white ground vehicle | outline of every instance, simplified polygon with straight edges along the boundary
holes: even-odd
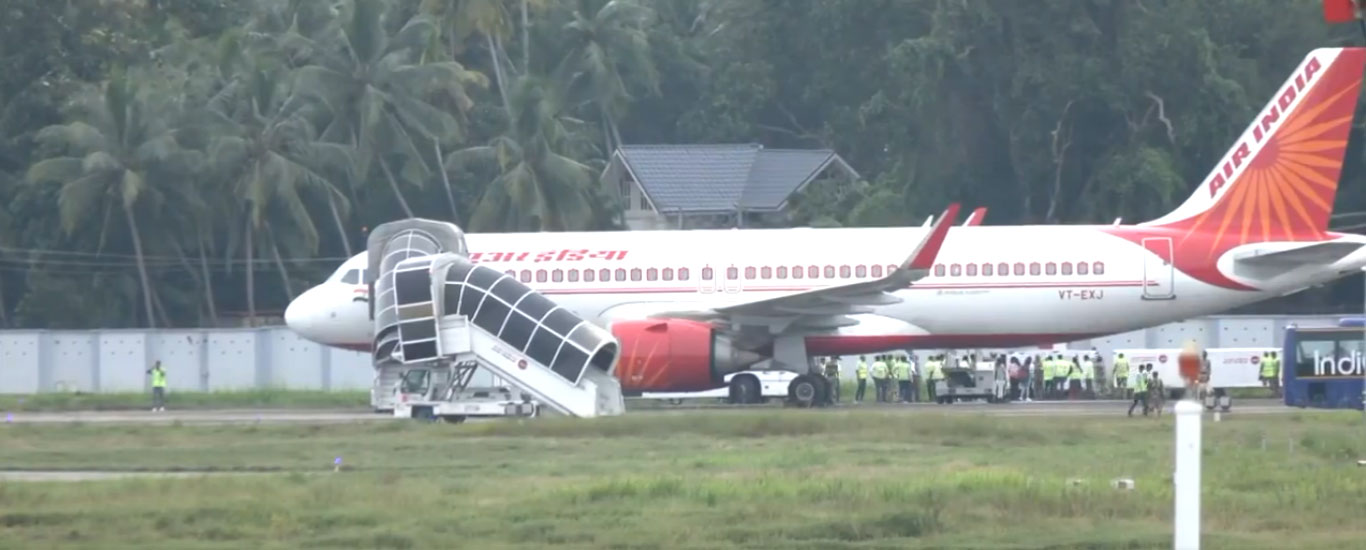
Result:
[[[790,384],[798,375],[794,372],[783,370],[749,370],[731,374],[725,377],[726,386],[707,391],[689,392],[643,393],[641,399],[662,399],[678,405],[685,399],[706,399],[711,398],[722,399],[731,404],[746,404],[761,403],[770,398],[788,398]]]

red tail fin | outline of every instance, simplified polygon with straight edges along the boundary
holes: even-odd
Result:
[[[1363,73],[1366,68],[1366,48],[1327,48],[1312,50],[1212,172],[1181,207],[1157,220],[1142,225],[1175,229],[1185,236],[1177,238],[1206,249],[1201,252],[1216,255],[1248,242],[1317,240],[1324,239],[1332,209]]]

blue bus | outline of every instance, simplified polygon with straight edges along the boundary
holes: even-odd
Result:
[[[1286,329],[1282,359],[1282,375],[1285,405],[1299,407],[1363,409],[1363,380],[1366,375],[1366,360],[1363,356],[1363,335],[1366,330],[1361,319],[1343,319],[1338,327],[1316,328],[1297,328],[1292,326]]]

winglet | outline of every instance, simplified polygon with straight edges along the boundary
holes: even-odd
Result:
[[[926,270],[932,267],[950,228],[956,221],[961,204],[952,203],[939,218],[929,234],[920,244],[908,259],[905,265],[911,270]]]
[[[965,227],[981,225],[987,212],[987,207],[978,207],[967,217],[963,225]]]

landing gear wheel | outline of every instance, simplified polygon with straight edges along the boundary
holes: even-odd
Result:
[[[832,406],[832,387],[828,378],[821,375],[812,375],[812,379],[816,381],[818,388],[817,398],[813,406],[820,407]]]
[[[821,395],[821,386],[814,376],[805,374],[798,376],[790,382],[788,393],[790,402],[797,406],[805,408],[811,407],[818,402]]]
[[[761,390],[759,381],[754,375],[741,375],[732,378],[729,391],[729,401],[733,404],[752,404],[761,402]]]

